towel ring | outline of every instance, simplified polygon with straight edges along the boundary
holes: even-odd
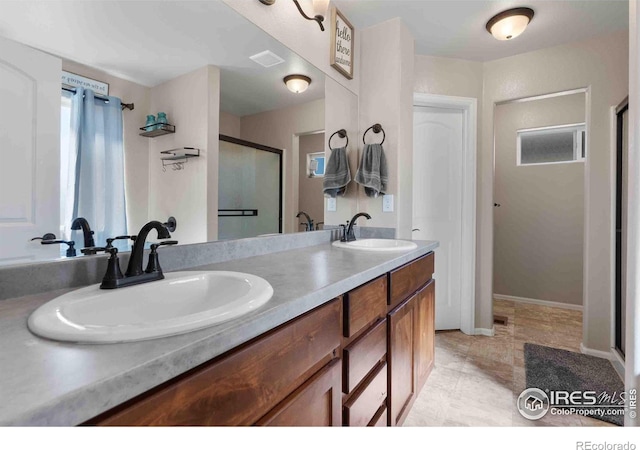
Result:
[[[386,137],[386,135],[383,128],[382,127],[379,123],[373,125],[366,130],[363,135],[363,142],[366,146],[366,143],[365,138],[368,131],[372,130],[376,134],[381,132],[381,130],[383,134],[383,138],[380,144],[384,143],[384,141]]]
[[[332,134],[329,139],[328,142],[330,150],[334,151],[334,149],[331,145],[331,139],[337,134],[338,134],[340,138],[345,138],[346,142],[345,147],[347,147],[349,142],[346,130],[344,129],[340,129]]]

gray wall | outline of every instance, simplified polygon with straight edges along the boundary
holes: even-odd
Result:
[[[313,219],[315,223],[324,221],[324,213],[323,178],[309,178],[307,174],[307,153],[324,152],[324,140],[325,134],[323,133],[309,135],[303,135],[299,137],[299,164],[298,211],[293,212],[294,215],[301,210],[306,212]],[[299,229],[301,232],[305,228],[301,226]],[[298,222],[304,222],[303,219]]]
[[[494,208],[494,293],[499,294],[578,305],[582,305],[583,281],[584,189],[584,162],[522,166],[516,166],[517,129],[522,129],[585,122],[585,94],[574,94],[555,98],[498,105],[495,109],[495,202],[500,204],[500,208]]]

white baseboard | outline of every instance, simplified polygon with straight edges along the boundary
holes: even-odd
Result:
[[[538,305],[558,308],[574,310],[582,311],[584,306],[551,301],[519,297],[512,296],[499,294],[493,294],[493,299],[504,300],[508,300],[521,303],[533,304]]]
[[[491,329],[481,328],[475,328],[474,333],[476,335],[480,335],[484,336],[493,337],[495,334],[495,328],[494,325]]]
[[[580,344],[580,349],[581,353],[610,360],[610,361],[614,361],[616,359],[611,351],[604,351],[592,349],[585,347],[583,343]]]
[[[624,359],[617,349],[613,348],[611,352],[614,358],[612,361],[612,363],[618,374],[624,383],[625,377],[625,361]]]

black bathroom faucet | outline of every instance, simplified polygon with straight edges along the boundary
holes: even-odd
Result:
[[[164,279],[163,273],[159,263],[157,252],[158,247],[162,245],[174,245],[178,243],[177,241],[165,241],[152,245],[147,268],[143,272],[142,265],[145,242],[150,231],[155,229],[159,239],[167,239],[171,237],[170,233],[163,223],[156,221],[150,221],[142,227],[140,231],[135,238],[133,248],[131,252],[126,273],[123,275],[120,269],[119,262],[117,254],[118,250],[114,247],[97,249],[103,250],[111,254],[108,263],[107,270],[100,287],[103,289],[112,289]],[[126,238],[132,238],[130,235]]]
[[[314,225],[313,221],[307,213],[303,211],[299,211],[295,218],[299,218],[302,215],[304,215],[307,221],[307,222],[303,224],[305,225],[306,229],[305,231],[313,231],[313,227]]]
[[[362,216],[366,217],[367,220],[371,219],[371,217],[368,213],[360,212],[353,216],[353,218],[349,221],[348,225],[340,225],[344,227],[343,236],[341,240],[343,242],[350,242],[356,240],[355,233],[353,227],[357,219]]]
[[[95,243],[93,237],[94,231],[92,231],[88,222],[84,217],[79,217],[74,219],[71,226],[71,230],[78,230],[82,229],[84,238],[84,247],[86,248],[95,247]]]

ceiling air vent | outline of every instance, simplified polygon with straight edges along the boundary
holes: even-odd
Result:
[[[265,67],[271,67],[279,64],[285,62],[282,58],[270,51],[267,50],[249,57],[250,59],[259,64]]]

